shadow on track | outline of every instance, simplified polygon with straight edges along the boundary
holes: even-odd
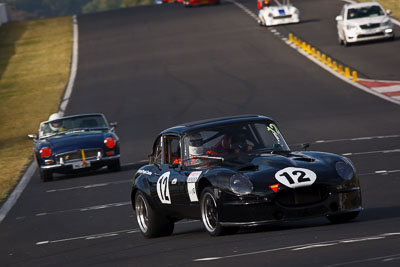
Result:
[[[95,176],[109,173],[113,173],[113,171],[108,170],[107,167],[104,167],[96,170],[92,170],[78,171],[74,173],[67,174],[63,174],[55,173],[54,175],[54,179],[52,182],[60,181],[68,179],[73,179],[78,178]],[[128,172],[132,172],[132,175],[130,174],[128,175],[130,179],[134,172],[135,171],[144,165],[148,163],[142,163],[133,163],[125,164],[121,165],[121,169],[119,172],[115,172],[115,173]]]
[[[374,220],[372,221],[381,220],[392,219],[396,218],[400,218],[400,206],[391,206],[389,207],[369,208],[366,209],[361,212],[360,215],[357,220],[362,221],[369,221]]]

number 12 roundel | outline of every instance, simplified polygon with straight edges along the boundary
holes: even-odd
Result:
[[[160,200],[162,204],[171,204],[171,201],[169,187],[169,182],[170,172],[167,172],[160,176],[160,177],[157,182],[157,193]]]
[[[279,171],[275,174],[275,178],[282,184],[290,188],[294,188],[308,186],[312,185],[315,181],[317,177],[316,174],[312,171],[308,169],[291,167],[287,167]]]

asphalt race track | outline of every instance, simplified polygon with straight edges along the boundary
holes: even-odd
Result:
[[[265,28],[259,27],[254,19],[231,2],[225,2],[220,5],[188,8],[175,4],[142,7],[78,16],[79,30],[79,61],[77,77],[66,114],[103,112],[109,120],[119,122],[117,132],[121,140],[122,172],[110,173],[105,170],[74,176],[56,175],[54,182],[42,183],[37,171],[18,201],[0,225],[0,266],[324,266],[400,266],[400,164],[400,106],[366,93],[335,77],[303,56]],[[364,210],[355,222],[333,225],[324,218],[277,224],[262,228],[241,230],[238,234],[211,238],[198,220],[177,222],[173,236],[148,240],[141,236],[130,203],[130,180],[138,167],[143,164],[157,134],[165,128],[187,121],[235,114],[261,114],[275,118],[292,150],[300,149],[300,143],[311,142],[311,149],[347,155],[355,163],[361,181]],[[400,28],[396,26],[397,38],[392,42],[376,42],[348,47],[338,46],[334,19],[344,2],[329,0],[292,1],[302,12],[303,24],[275,27],[282,32],[293,32],[337,59],[356,69],[367,78],[400,80],[399,66]],[[240,1],[244,5],[256,13],[256,1]]]

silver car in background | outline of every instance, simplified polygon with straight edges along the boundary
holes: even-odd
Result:
[[[362,41],[366,41],[380,39],[394,39],[394,27],[389,15],[392,11],[390,10],[385,11],[379,3],[375,2],[362,2],[364,3],[348,4],[344,5],[340,14],[336,17],[339,43],[347,46],[348,44]]]

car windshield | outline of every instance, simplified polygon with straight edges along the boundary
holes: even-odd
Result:
[[[187,162],[193,159],[198,159],[207,158],[214,159],[218,157],[228,158],[226,156],[241,153],[289,151],[290,150],[279,130],[277,126],[273,123],[252,122],[246,123],[222,126],[203,130],[186,135],[183,139],[183,160]]]
[[[78,116],[62,118],[55,120],[41,123],[39,131],[39,137],[43,138],[55,135],[71,133],[72,132],[92,130],[97,130],[108,129],[107,123],[102,115],[86,115],[82,116]]]
[[[382,9],[379,6],[375,5],[374,5],[372,6],[363,7],[359,8],[350,8],[348,11],[347,15],[347,19],[355,19],[369,17],[375,17],[384,15],[384,13]]]

